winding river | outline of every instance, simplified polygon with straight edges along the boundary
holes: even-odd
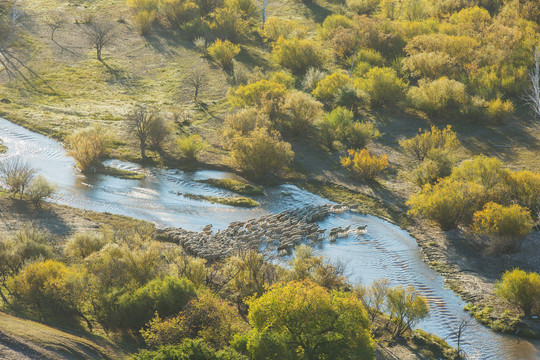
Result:
[[[28,162],[49,180],[57,184],[60,189],[50,201],[56,203],[84,209],[124,215],[153,222],[160,227],[172,226],[199,231],[210,222],[216,229],[224,229],[231,221],[243,221],[260,216],[310,204],[324,204],[330,201],[291,185],[282,185],[265,189],[266,195],[253,197],[262,205],[251,209],[237,208],[185,198],[176,193],[187,193],[216,196],[231,196],[230,192],[196,181],[211,178],[235,178],[233,173],[205,170],[190,172],[153,168],[142,168],[138,165],[115,160],[107,160],[107,165],[123,169],[143,171],[148,175],[144,180],[126,180],[100,174],[86,176],[79,173],[74,167],[73,161],[58,142],[0,118],[0,137],[9,149],[0,159],[19,157]],[[388,222],[373,216],[348,213],[344,214],[333,214],[318,224],[323,228],[350,225],[368,225],[366,234],[362,236],[353,235],[339,240],[335,243],[324,242],[316,251],[330,260],[342,260],[347,262],[349,279],[367,284],[377,278],[386,277],[395,285],[412,285],[428,299],[431,307],[430,316],[420,323],[418,327],[444,338],[452,345],[456,345],[454,333],[460,320],[470,316],[462,309],[465,303],[451,291],[445,288],[442,277],[423,262],[420,250],[415,240],[407,232]],[[469,359],[490,359],[531,360],[540,359],[540,342],[520,339],[495,333],[474,321],[463,337],[463,347]]]

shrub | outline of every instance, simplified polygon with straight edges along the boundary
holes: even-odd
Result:
[[[259,8],[256,3],[252,0],[225,0],[225,6],[234,10],[240,13],[243,18],[247,19],[251,18],[255,18],[259,16]]]
[[[197,4],[195,2],[188,0],[164,0],[161,4],[161,9],[170,25],[177,27],[192,20],[196,16],[199,11]]]
[[[323,79],[328,75],[325,71],[313,67],[308,69],[302,80],[302,86],[306,91],[311,92],[315,89],[319,82]]]
[[[430,154],[434,154],[434,152],[440,151],[453,152],[459,148],[460,144],[455,132],[452,131],[450,124],[447,127],[441,130],[436,128],[435,126],[432,126],[430,131],[425,131],[412,138],[398,141],[400,145],[406,153],[420,161],[430,157]]]
[[[240,47],[234,44],[227,40],[223,41],[218,38],[212,45],[208,47],[208,53],[211,58],[215,61],[225,70],[231,70],[233,67],[233,60],[236,55],[240,52]]]
[[[354,114],[358,113],[359,108],[369,106],[370,102],[369,96],[363,91],[355,88],[351,86],[345,86],[338,91],[335,97],[334,102],[336,106],[341,106],[351,110]]]
[[[216,37],[222,38],[232,42],[239,42],[245,39],[248,35],[250,31],[250,21],[244,18],[241,13],[229,7],[224,7],[222,8],[218,8],[212,13],[210,27]]]
[[[39,176],[31,182],[27,192],[30,200],[35,206],[39,207],[44,199],[53,195],[56,190],[56,186],[47,181],[43,176]]]
[[[528,272],[518,269],[505,271],[500,281],[495,284],[495,294],[504,299],[523,312],[526,317],[534,314],[540,314],[540,274],[533,272]]]
[[[271,17],[266,20],[262,34],[266,39],[273,42],[277,41],[281,37],[286,39],[295,38],[303,38],[306,36],[307,30],[306,26],[296,21],[291,20],[287,20],[276,17]]]
[[[390,283],[388,279],[375,279],[369,287],[361,289],[363,301],[370,316],[372,322],[374,321],[376,316],[380,315],[387,300],[388,291],[390,290]]]
[[[85,298],[85,286],[80,271],[70,268],[59,262],[52,260],[45,260],[45,261],[33,263],[28,266],[16,276],[12,279],[12,288],[14,296],[18,301],[27,306],[32,310],[45,317],[52,317],[57,318],[61,316],[73,317],[80,314],[79,309]]]
[[[417,216],[423,216],[437,223],[444,230],[450,230],[462,223],[470,222],[474,212],[481,207],[484,202],[485,194],[485,190],[481,185],[470,182],[461,182],[448,178],[440,179],[435,185],[425,185],[421,192],[412,196],[406,204],[411,207],[410,214]]]
[[[236,136],[246,136],[255,129],[265,127],[269,128],[271,124],[268,115],[255,108],[247,108],[228,115],[225,120],[225,128],[223,134],[225,139],[231,139]]]
[[[143,350],[131,358],[134,360],[160,360],[164,359],[171,360],[186,360],[190,359],[197,360],[246,360],[246,358],[231,350],[225,350],[217,351],[205,344],[202,340],[185,339],[178,345],[163,346],[153,351]]]
[[[238,136],[233,139],[231,147],[231,156],[238,167],[254,178],[259,178],[268,174],[273,174],[280,170],[292,161],[294,154],[289,143],[280,140],[279,133],[263,128],[258,128],[251,132],[245,137]]]
[[[335,99],[341,89],[351,84],[351,80],[348,75],[344,74],[340,72],[336,72],[327,76],[323,79],[318,82],[315,88],[312,93],[316,98],[326,103],[332,103]]]
[[[338,141],[344,139],[346,134],[346,131],[353,125],[354,117],[353,113],[349,110],[342,107],[337,107],[331,112],[322,117],[317,123],[317,127],[319,132],[319,136],[323,144],[330,149],[332,149],[334,141]]]
[[[207,56],[208,54],[208,47],[207,42],[205,37],[199,36],[200,37],[196,37],[193,42],[195,47],[200,54],[204,56]]]
[[[181,137],[177,141],[177,147],[183,157],[191,161],[197,160],[199,154],[205,149],[207,145],[200,135],[195,134],[188,136]]]
[[[274,72],[270,75],[269,80],[283,85],[288,89],[294,88],[295,82],[295,78],[290,74],[284,71],[276,71],[278,72]]]
[[[395,104],[401,100],[407,85],[399,78],[394,70],[390,68],[380,68],[376,67],[369,70],[363,78],[359,79],[359,85],[358,87],[366,91],[371,98],[372,103],[378,106]]]
[[[142,10],[135,14],[135,23],[140,35],[148,35],[152,33],[152,26],[156,18],[156,13],[153,11]]]
[[[345,130],[345,139],[349,145],[357,149],[362,149],[366,147],[369,142],[380,137],[381,135],[377,128],[373,123],[359,122],[355,122]]]
[[[402,335],[407,330],[412,328],[419,321],[428,316],[429,312],[429,306],[427,300],[417,293],[412,286],[406,288],[400,287],[389,289],[387,295],[387,305],[390,315],[390,320],[395,324],[394,335],[395,337]]]
[[[0,163],[0,178],[2,182],[7,188],[10,193],[14,195],[19,194],[21,200],[25,192],[30,185],[35,175],[36,171],[27,163],[17,157],[17,158],[6,160]]]
[[[95,233],[87,232],[85,233],[78,233],[71,237],[66,243],[64,251],[66,254],[79,260],[83,260],[92,254],[101,250],[105,246],[107,242],[107,238],[101,233]]]
[[[360,150],[362,151],[354,150],[348,150],[348,156],[340,157],[342,166],[346,168],[350,168],[359,175],[363,179],[372,180],[379,176],[389,165],[387,156],[385,155],[378,157],[374,155],[371,155],[367,149]]]
[[[249,310],[248,317],[253,329],[247,336],[246,350],[252,359],[266,359],[275,358],[297,360],[305,358],[320,359],[326,358],[339,359],[357,359],[362,360],[375,359],[374,344],[369,331],[370,324],[366,311],[361,303],[354,295],[336,291],[331,292],[307,280],[300,282],[281,283],[273,286],[259,298],[254,297],[248,300]],[[276,358],[269,354],[280,354]]]
[[[85,172],[100,165],[100,161],[107,155],[107,148],[108,140],[104,133],[103,129],[99,126],[95,126],[77,131],[66,138],[66,142],[68,150],[68,155],[72,156],[81,171]]]
[[[519,205],[515,204],[508,206],[504,206],[493,202],[489,202],[484,206],[483,210],[479,211],[474,214],[473,227],[475,233],[496,237],[504,243],[500,244],[506,248],[501,250],[513,249],[517,243],[531,231],[534,225],[532,218],[529,211]]]
[[[140,329],[153,318],[156,312],[162,316],[166,317],[177,314],[179,311],[183,310],[190,300],[195,297],[195,289],[192,283],[186,279],[170,277],[165,277],[162,279],[155,279],[134,291],[122,290],[111,293],[107,298],[101,308],[106,310],[101,312],[100,322],[107,328],[114,328],[122,330],[130,329],[136,331]]]
[[[319,47],[315,41],[295,38],[287,39],[280,37],[277,41],[273,49],[272,54],[276,62],[281,66],[289,70],[294,74],[303,74],[311,67],[321,67],[325,61],[323,50]]]
[[[504,101],[499,98],[487,102],[485,106],[485,114],[488,119],[492,122],[497,124],[501,124],[505,122],[509,118],[513,115],[514,111],[514,107],[513,103],[509,100]]]
[[[459,167],[453,169],[452,174],[452,178],[463,182],[473,182],[482,185],[486,191],[493,191],[498,192],[499,188],[506,188],[506,179],[508,176],[508,170],[504,168],[502,162],[496,158],[492,157],[488,157],[481,155],[462,162]]]
[[[309,128],[316,120],[322,116],[323,112],[323,105],[308,94],[299,91],[297,92],[292,92],[288,94],[282,106],[282,111],[285,116],[285,120],[283,127],[289,132],[294,135],[298,135],[305,134]]]
[[[268,80],[263,79],[253,83],[238,87],[236,90],[231,92],[229,96],[229,100],[233,106],[246,108],[249,107],[257,107],[273,118],[279,110],[279,107],[287,92],[285,85]]]
[[[354,28],[354,22],[350,19],[344,15],[338,14],[333,14],[326,17],[321,27],[319,32],[320,36],[323,40],[331,40],[340,29],[350,29]]]
[[[438,52],[434,52],[430,53],[422,53],[414,54],[403,59],[403,70],[411,74],[411,76],[419,78],[423,78],[423,77],[434,80],[442,76],[448,77],[452,77],[456,72],[454,60],[447,54]]]
[[[512,194],[512,198],[516,200],[520,205],[528,208],[536,214],[540,209],[540,174],[527,171],[520,171],[518,172],[511,172],[506,180],[509,188]]]
[[[412,107],[425,113],[429,116],[445,116],[454,115],[465,110],[469,100],[466,90],[465,85],[455,80],[450,80],[445,77],[432,81],[420,80],[418,87],[411,87],[407,95],[408,100]]]
[[[381,1],[382,0],[346,0],[347,6],[352,10],[358,14],[363,15],[361,14],[369,15],[374,13],[378,11]]]
[[[441,177],[445,176],[438,163],[430,159],[424,159],[412,172],[413,182],[419,186],[422,187],[427,184],[433,184]]]

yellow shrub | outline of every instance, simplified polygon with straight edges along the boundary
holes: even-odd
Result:
[[[487,102],[485,108],[485,114],[488,119],[493,122],[498,124],[503,123],[514,113],[514,107],[513,103],[509,100],[504,101],[499,98]]]
[[[232,69],[233,65],[233,60],[236,55],[240,52],[240,46],[234,44],[227,40],[223,41],[221,39],[217,39],[208,49],[208,53],[210,57],[220,65],[224,70],[228,70]]]
[[[346,156],[340,158],[342,166],[351,169],[358,174],[364,179],[371,180],[379,176],[389,165],[388,159],[386,155],[379,157],[370,154],[368,150],[364,149],[360,151],[351,149]]]
[[[502,277],[501,281],[495,284],[495,294],[504,299],[521,310],[525,316],[536,314],[540,314],[540,274],[533,272],[528,272],[517,269],[505,272]]]
[[[444,116],[453,115],[465,110],[469,100],[465,85],[455,80],[451,80],[445,77],[432,81],[420,80],[418,86],[411,87],[407,94],[408,101],[412,107],[425,113],[430,116]]]
[[[404,92],[407,86],[397,75],[396,71],[390,68],[381,68],[375,67],[368,71],[363,78],[359,79],[355,82],[356,86],[365,91],[370,95],[373,104],[378,106],[395,104],[400,101],[403,97]]]
[[[273,42],[278,40],[281,36],[287,39],[294,38],[304,38],[307,33],[307,27],[299,22],[291,20],[287,20],[281,19],[277,17],[269,17],[265,23],[264,28],[262,32],[262,36],[268,40]]]
[[[400,145],[406,153],[414,157],[420,161],[430,157],[429,155],[435,151],[439,150],[451,152],[455,151],[460,146],[460,142],[457,138],[456,133],[451,130],[451,126],[449,124],[447,127],[441,130],[433,126],[432,126],[430,131],[425,131],[412,138],[398,141]]]
[[[264,111],[269,115],[273,115],[282,102],[287,90],[286,86],[282,84],[272,81],[263,79],[253,83],[239,87],[234,91],[232,91],[229,97],[229,100],[232,105],[243,108],[252,107],[257,107]]]
[[[190,21],[197,15],[198,11],[198,7],[196,3],[192,1],[186,0],[162,0],[162,11],[167,19],[170,25],[174,26],[178,26],[185,23]]]
[[[206,148],[206,142],[199,135],[195,134],[196,135],[185,136],[177,140],[177,146],[182,155],[189,160],[196,160],[200,152]]]
[[[540,211],[540,174],[529,171],[521,171],[510,173],[507,179],[508,185],[512,192],[512,196],[520,205],[528,208],[532,211],[536,212]]]
[[[293,38],[294,39],[286,39],[282,37],[277,40],[272,53],[272,54],[276,62],[281,66],[289,70],[294,74],[303,74],[311,67],[321,67],[325,61],[324,53],[316,41]]]
[[[137,12],[135,16],[135,22],[138,30],[141,35],[147,35],[151,33],[152,31],[152,27],[154,20],[155,22],[156,15],[155,11],[151,11],[143,10],[138,12]]]
[[[475,233],[501,237],[510,241],[515,241],[520,239],[527,235],[532,229],[534,223],[529,211],[519,205],[515,204],[508,206],[504,206],[493,202],[489,202],[484,206],[483,210],[479,211],[474,214],[474,220],[473,225]]]
[[[66,142],[69,155],[74,158],[77,165],[83,172],[100,165],[100,161],[107,155],[107,146],[108,140],[103,129],[97,125],[95,127],[83,129],[76,132],[67,137]]]
[[[327,76],[323,79],[318,82],[315,88],[312,93],[316,98],[324,102],[332,102],[341,89],[351,84],[351,80],[349,76],[340,72],[336,72]]]

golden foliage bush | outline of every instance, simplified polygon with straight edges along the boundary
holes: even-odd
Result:
[[[363,179],[372,180],[378,177],[389,165],[388,159],[386,155],[381,156],[371,155],[367,149],[360,150],[362,151],[354,150],[349,150],[347,156],[342,157],[340,158],[342,166],[346,168],[349,168],[356,173]]]
[[[109,142],[104,130],[99,126],[96,126],[79,130],[67,137],[66,142],[68,153],[75,161],[80,170],[84,172],[96,167],[100,165],[100,161],[107,155],[107,147]]]
[[[210,57],[216,62],[225,70],[231,70],[233,67],[233,60],[240,52],[240,46],[234,44],[227,40],[223,41],[221,39],[217,39],[213,44],[209,46],[207,50]]]

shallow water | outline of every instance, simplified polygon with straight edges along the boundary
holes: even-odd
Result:
[[[238,208],[185,198],[177,193],[187,193],[216,196],[231,196],[230,192],[196,181],[211,178],[235,178],[234,173],[206,170],[190,172],[152,168],[142,168],[138,165],[115,160],[107,161],[107,165],[123,169],[144,171],[148,176],[142,180],[126,180],[100,174],[82,175],[74,167],[74,163],[59,143],[42,135],[30,131],[0,118],[0,137],[8,147],[8,152],[0,158],[20,157],[27,161],[49,180],[57,184],[60,189],[51,202],[90,210],[125,215],[153,222],[162,227],[173,226],[193,230],[200,230],[210,222],[216,229],[224,229],[232,221],[241,221],[260,216],[310,204],[323,204],[329,201],[291,185],[284,185],[265,189],[266,195],[253,197],[262,205],[250,209]],[[415,240],[405,231],[394,225],[376,217],[348,213],[332,215],[319,224],[324,228],[350,225],[368,225],[366,234],[362,236],[352,235],[332,243],[324,242],[317,252],[331,260],[347,260],[350,280],[367,284],[377,278],[388,278],[393,285],[412,285],[428,298],[431,309],[430,316],[420,323],[417,327],[436,334],[455,346],[455,339],[452,335],[461,319],[469,316],[463,310],[464,302],[451,291],[444,287],[443,278],[425,264]],[[540,342],[532,342],[498,334],[474,322],[463,336],[463,347],[471,359],[502,359],[525,360],[540,359]]]

